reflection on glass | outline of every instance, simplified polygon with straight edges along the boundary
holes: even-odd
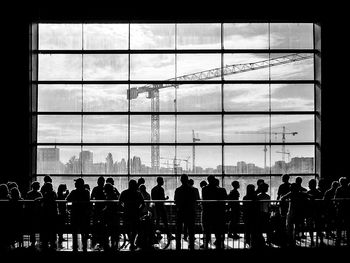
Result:
[[[270,146],[261,145],[257,146],[224,146],[224,166],[225,174],[260,174],[269,173],[270,157]]]
[[[313,23],[270,23],[270,44],[272,49],[313,49]]]
[[[128,54],[85,54],[83,58],[84,67],[83,65],[84,73],[83,71],[84,80],[128,80]]]
[[[223,23],[224,35],[224,49],[269,49],[268,27],[268,23]]]
[[[221,111],[221,84],[209,84],[189,85],[179,85],[177,89],[177,100],[176,98],[177,106],[177,111],[181,112],[186,111]]]
[[[285,142],[314,142],[314,115],[271,115],[271,142],[283,142],[283,134],[285,134]]]
[[[84,146],[82,151],[79,156],[82,163],[82,174],[111,174],[128,174],[127,166],[128,154],[128,150],[127,146]],[[116,177],[114,180],[116,181]]]
[[[225,84],[224,87],[224,111],[267,111],[269,110],[269,84]]]
[[[152,115],[131,115],[130,118],[130,142],[135,143],[157,143],[156,141],[152,141],[151,124]],[[159,117],[159,143],[175,143],[175,116],[169,115],[154,115]]]
[[[82,74],[82,55],[78,54],[39,54],[38,68],[38,79],[41,80],[81,80]]]
[[[57,115],[59,116],[51,115],[38,115],[38,143],[77,143],[81,141],[81,116],[65,115]]]
[[[83,24],[84,36],[84,50],[100,50],[121,49],[128,49],[128,24]]]
[[[184,172],[191,174],[217,174],[221,173],[220,168],[221,163],[222,164],[222,146],[211,146],[195,145],[193,146],[176,146],[176,154],[180,168],[179,169],[180,174]]]
[[[221,130],[221,115],[211,115],[207,116],[199,115],[177,115],[177,136],[178,142],[185,143],[194,142],[195,139],[197,143],[205,143],[220,142],[222,141]]]
[[[224,54],[224,79],[227,80],[269,80],[269,54],[260,54],[240,53],[238,54]]]
[[[81,111],[82,101],[82,90],[81,85],[38,85],[38,111]]]
[[[79,155],[81,151],[81,146],[59,146],[54,145],[50,146],[37,146],[37,174],[81,174],[81,164],[79,161]]]
[[[131,54],[130,57],[131,68],[130,69],[130,76],[131,80],[166,80],[171,79],[175,77],[175,54]]]
[[[306,145],[283,145],[279,146],[271,146],[271,173],[275,174],[286,173],[297,174],[314,173],[315,169],[314,168],[314,146]]]
[[[269,119],[270,119],[269,115],[226,115],[224,118],[224,138],[225,142],[269,142]]]
[[[38,29],[39,27],[39,49],[44,50],[82,50],[82,24],[39,24]]]
[[[272,84],[271,87],[271,111],[314,111],[314,86],[311,84]]]
[[[196,73],[213,69],[221,68],[221,54],[177,54],[177,76],[178,78],[182,76]],[[215,78],[209,78],[212,80],[221,80],[221,77],[217,77]],[[196,77],[192,78],[188,80],[203,80]],[[206,74],[203,79],[204,80],[208,79]]]
[[[208,24],[197,23],[195,24],[184,24],[180,23],[182,24],[177,24],[177,48],[180,49],[221,49],[221,25],[212,23]]]
[[[128,127],[128,116],[124,115],[84,115],[83,118],[83,143],[127,143]]]
[[[83,85],[83,111],[124,111],[124,112],[128,110],[128,106],[127,93],[128,85]]]
[[[133,49],[175,49],[175,24],[130,24],[130,48]]]
[[[174,174],[177,169],[176,164],[174,166],[175,150],[175,146],[158,146],[159,158],[159,164],[156,159],[152,165],[152,146],[130,146],[130,163],[129,161],[130,169],[130,173],[133,174]],[[153,153],[155,152],[153,149]]]

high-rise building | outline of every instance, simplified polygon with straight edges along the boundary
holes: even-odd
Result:
[[[81,151],[79,154],[79,161],[81,165],[83,174],[84,173],[90,173],[92,172],[93,162],[93,152],[89,151]]]
[[[59,174],[64,172],[64,166],[60,161],[60,149],[55,147],[53,148],[38,148],[37,151],[37,173],[40,174]]]

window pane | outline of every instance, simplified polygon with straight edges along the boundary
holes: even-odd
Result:
[[[60,50],[82,50],[82,24],[39,24],[39,49],[44,50],[46,49],[49,50],[55,49]]]
[[[127,93],[128,85],[84,85],[83,90],[83,110],[87,112],[92,111],[122,111],[124,112],[128,110],[128,106]]]
[[[178,78],[185,75],[192,74],[213,69],[220,68],[221,66],[221,58],[220,54],[177,54],[177,76]],[[205,80],[209,78],[205,77],[206,78],[199,77],[195,77],[189,80]],[[211,80],[221,80],[221,78],[215,78],[211,78]]]
[[[84,32],[84,49],[88,50],[93,49],[99,50],[122,49],[128,49],[128,24],[83,24]]]
[[[81,85],[38,85],[38,111],[62,111],[60,112],[67,111],[81,111],[82,103],[82,89]]]
[[[271,111],[314,111],[314,86],[311,84],[275,84],[271,86]]]
[[[283,134],[285,131],[285,142],[314,142],[314,115],[271,115],[271,142],[283,142]]]
[[[177,49],[221,49],[221,25],[219,24],[209,23],[211,24],[177,24]]]
[[[313,49],[313,23],[270,23],[270,43],[272,49]]]
[[[130,48],[133,49],[175,49],[175,24],[130,24]]]
[[[83,143],[127,143],[128,127],[128,116],[124,115],[91,115],[83,116]]]
[[[167,174],[174,174],[174,163],[173,161],[175,157],[175,146],[158,146],[160,159],[159,169],[158,173],[155,169],[152,169],[151,155],[152,151],[152,146],[130,146],[130,174],[150,174],[154,173]]]
[[[224,67],[226,68],[224,78],[226,80],[269,80],[269,68],[268,70],[269,62],[269,54],[247,54],[224,54]]]
[[[84,66],[84,80],[128,80],[128,54],[85,54],[83,58]]]
[[[271,68],[270,74],[272,80],[314,80],[314,60],[312,54],[284,54],[270,54],[271,58],[270,62]],[[288,63],[281,64],[282,61],[287,61]]]
[[[222,141],[221,126],[221,115],[209,115],[205,116],[201,115],[177,115],[177,136],[178,142],[185,143],[194,142],[195,137],[197,143],[207,143],[220,142]]]
[[[268,27],[268,23],[235,23],[231,24],[223,24],[224,30],[224,49],[269,49]]]
[[[77,174],[81,173],[81,165],[79,161],[79,154],[81,150],[81,146],[38,146],[37,151],[37,174]]]
[[[225,142],[269,142],[269,122],[270,118],[269,115],[226,115],[224,118],[224,138]]]
[[[82,55],[78,54],[39,54],[39,59],[38,63],[39,67],[38,78],[40,80],[81,80],[82,76]]]
[[[221,84],[209,84],[189,85],[179,85],[177,89],[177,100],[176,98],[177,106],[177,111],[181,112],[182,111],[221,111]]]
[[[127,170],[128,150],[127,146],[84,146],[80,157],[82,161],[82,174],[104,174],[108,175],[119,174],[127,174]]]
[[[269,111],[269,84],[225,84],[224,87],[224,107],[225,111]]]
[[[152,102],[152,98],[154,97],[154,93],[148,92],[148,90],[155,90],[155,87],[158,87],[159,97],[159,112],[165,111],[169,112],[171,111],[175,111],[175,90],[173,86],[169,85],[163,85],[159,87],[159,85],[145,84],[147,85],[131,85],[130,89],[131,93],[138,91],[141,93],[137,93],[135,97],[131,97],[130,103],[130,107],[131,111],[137,111],[152,112],[151,104]]]
[[[38,143],[79,143],[81,138],[81,116],[69,115],[62,115],[56,116],[54,115],[42,116],[38,115]]]
[[[152,143],[151,136],[151,121],[152,115],[131,115],[130,118],[130,143]],[[175,116],[167,115],[154,115],[159,117],[159,143],[175,143]]]
[[[224,146],[224,164],[225,174],[263,174],[269,172],[270,156],[270,146],[261,145],[257,146]]]
[[[309,173],[314,173],[314,146],[292,145],[288,145],[284,146],[283,145],[279,146],[271,146],[271,172],[275,174],[286,173],[300,174]]]
[[[171,54],[131,54],[130,57],[131,62],[130,76],[131,80],[167,80],[171,79],[175,77],[175,55]]]
[[[222,162],[222,146],[207,146],[195,145],[194,148],[191,146],[177,146],[176,149],[177,159],[187,160],[189,161],[184,161],[180,162],[180,166],[181,166],[183,170],[187,171],[186,165],[188,165],[188,172],[192,174],[219,174],[218,168]],[[192,157],[194,152],[195,158]],[[193,159],[196,160],[193,162]]]

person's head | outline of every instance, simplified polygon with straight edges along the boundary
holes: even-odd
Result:
[[[130,180],[128,186],[129,184],[129,189],[133,191],[137,191],[138,187],[136,180],[132,179]]]
[[[346,187],[347,185],[347,178],[345,177],[341,177],[339,180],[340,186],[342,187]]]
[[[9,197],[9,190],[6,184],[0,184],[0,199],[8,199]]]
[[[101,187],[103,187],[105,183],[105,178],[103,176],[99,176],[97,181],[97,185]]]
[[[194,184],[194,180],[193,179],[189,179],[188,182],[189,186],[193,186]]]
[[[108,197],[109,196],[114,192],[113,187],[114,186],[110,183],[106,182],[103,187],[104,187],[104,191],[106,196]]]
[[[10,192],[12,188],[18,188],[18,186],[16,182],[13,182],[11,181],[7,183],[7,185]]]
[[[287,183],[288,183],[290,178],[289,174],[283,174],[282,177],[282,182]]]
[[[114,185],[114,179],[112,177],[108,177],[106,180],[106,183],[111,183],[109,184]]]
[[[248,184],[246,188],[246,195],[249,195],[247,196],[255,194],[255,185],[253,184]]]
[[[263,182],[259,187],[260,187],[260,192],[262,193],[266,193],[268,191],[269,185],[267,183]]]
[[[180,180],[183,186],[184,185],[188,185],[188,175],[184,174],[182,174]]]
[[[11,197],[12,200],[17,200],[21,199],[21,195],[19,189],[15,187],[13,189],[12,187],[10,191]]]
[[[146,186],[143,184],[139,186],[139,190],[142,192],[146,192]]]
[[[137,182],[137,183],[139,186],[143,184],[145,184],[145,179],[142,177],[140,177]]]
[[[200,187],[202,188],[206,186],[207,184],[208,183],[204,180],[203,179],[200,183]]]
[[[235,180],[235,182],[234,180],[231,184],[234,189],[238,189],[240,186],[239,182]]]
[[[215,181],[216,179],[214,175],[209,175],[207,178],[208,183],[211,185],[215,185],[216,182]]]
[[[75,179],[75,185],[76,189],[84,189],[84,187],[85,183],[83,178],[79,178]]]
[[[324,178],[320,178],[318,181],[318,188],[323,190],[324,189],[326,188],[327,183],[325,179]]]
[[[257,185],[258,187],[264,183],[264,179],[258,179],[257,181]]]
[[[308,183],[308,186],[310,190],[312,190],[316,189],[317,183],[316,179],[310,179]]]
[[[298,176],[297,178],[296,176],[295,182],[297,185],[301,186],[302,182],[302,177]]]
[[[44,179],[44,183],[52,183],[52,179],[49,175],[45,175],[43,181]]]
[[[57,191],[58,193],[62,193],[66,191],[67,189],[67,188],[66,184],[60,184],[58,187]]]
[[[37,181],[35,181],[31,183],[31,189],[35,191],[38,191],[40,188],[40,183]]]
[[[159,177],[161,176],[157,177],[157,184],[161,186],[164,184],[164,180],[163,177]]]
[[[339,186],[340,185],[338,181],[333,181],[331,185],[332,190],[333,189],[337,189]]]

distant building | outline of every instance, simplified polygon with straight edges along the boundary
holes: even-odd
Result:
[[[314,158],[310,157],[294,157],[289,164],[290,170],[291,172],[296,173],[314,173]]]
[[[90,173],[92,172],[93,164],[93,152],[89,151],[81,151],[79,154],[79,161],[81,165],[83,174],[84,173]]]
[[[37,151],[37,173],[40,174],[59,174],[64,173],[64,166],[60,161],[60,149],[55,147],[53,148],[38,148]]]

